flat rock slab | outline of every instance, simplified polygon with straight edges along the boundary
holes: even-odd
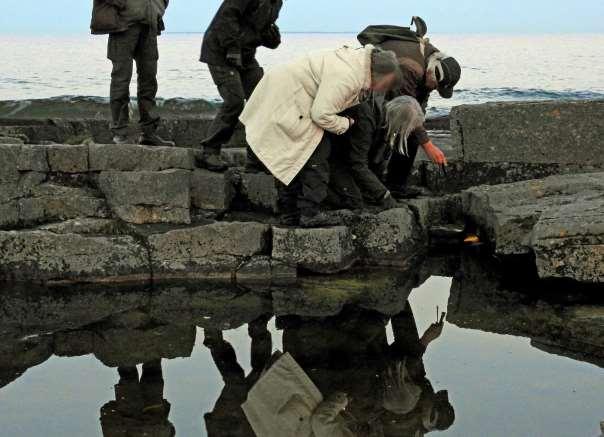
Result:
[[[353,237],[347,226],[338,226],[334,227],[309,229],[298,229],[273,227],[273,246],[272,257],[288,265],[299,267],[312,272],[323,273],[333,273],[345,270],[351,267],[357,259],[356,251],[353,241]]]
[[[232,182],[230,172],[222,173],[213,172],[201,169],[197,169],[192,172],[191,179],[191,201],[193,207],[205,210],[224,211],[229,209],[235,195],[235,189]]]
[[[405,265],[410,257],[416,255],[426,248],[426,234],[419,224],[410,208],[405,207],[385,211],[378,214],[363,214],[351,217],[345,221],[354,237],[354,242],[363,261],[369,264],[388,265]]]
[[[48,172],[49,168],[45,149],[38,146],[34,146],[18,144],[14,144],[8,145],[4,144],[0,144],[0,182],[6,182],[18,180],[22,172],[37,172],[44,173]]]
[[[85,218],[77,218],[59,222],[53,223],[38,227],[39,230],[47,231],[59,234],[70,234],[93,235],[115,235],[120,234],[119,223],[117,220],[109,219]]]
[[[156,147],[136,145],[94,144],[89,146],[90,171],[96,172],[105,171],[160,171],[170,169],[177,169],[192,170],[194,167],[194,155],[192,149],[173,147]]]
[[[158,172],[148,171],[128,172],[110,171],[99,174],[98,183],[99,187],[106,197],[111,208],[119,218],[129,223],[139,224],[156,223],[179,223],[186,224],[190,223],[190,182],[191,172],[184,170],[167,170]]]
[[[575,174],[602,171],[603,166],[599,164],[574,164],[515,162],[504,161],[500,162],[492,162],[464,161],[460,159],[449,159],[449,163],[444,174],[441,168],[430,162],[423,162],[413,171],[411,180],[413,184],[425,186],[434,193],[457,193],[475,186],[504,184],[543,178],[554,175]]]
[[[107,202],[89,189],[70,187],[47,183],[37,186],[31,193],[31,197],[19,199],[19,221],[25,225],[77,218],[107,218],[110,214]]]
[[[464,213],[485,231],[485,237],[494,245],[496,253],[503,255],[520,255],[535,254],[540,277],[562,277],[584,282],[602,282],[603,251],[602,247],[604,212],[604,173],[584,174],[548,177],[544,179],[493,186],[484,186],[471,189],[463,192],[463,203]]]
[[[42,281],[63,280],[81,282],[88,280],[121,281],[146,280],[150,279],[148,256],[144,248],[130,236],[112,237],[89,237],[73,234],[57,234],[46,231],[11,231],[9,232],[0,232],[0,279],[7,281]]]
[[[243,172],[240,176],[240,184],[239,188],[240,194],[243,199],[252,210],[257,211],[264,211],[274,213],[278,211],[278,193],[275,183],[275,179],[272,175],[263,173],[249,173]]]
[[[51,172],[66,173],[83,173],[88,172],[89,168],[88,156],[89,154],[89,147],[86,145],[56,145],[43,146],[47,152],[49,166]]]
[[[463,150],[463,160],[470,162],[504,162],[549,163],[604,165],[604,99],[595,101],[554,101],[532,102],[489,103],[478,105],[464,105],[453,108],[451,115],[451,127],[455,147]]]
[[[536,256],[537,269],[540,277],[545,278],[572,278],[582,282],[604,282],[604,194],[598,200],[580,199],[574,203],[547,210],[541,216],[533,230],[531,244]]]
[[[234,279],[235,272],[246,260],[257,255],[267,255],[269,250],[270,226],[258,223],[219,222],[208,225],[174,230],[160,234],[152,235],[148,238],[153,270],[155,278],[179,278]]]

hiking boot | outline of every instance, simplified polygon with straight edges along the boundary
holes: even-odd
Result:
[[[391,190],[391,194],[394,199],[399,200],[412,199],[420,197],[426,197],[434,195],[431,191],[424,187],[418,186],[408,186],[406,187],[402,187],[395,189]]]
[[[283,226],[290,227],[298,227],[300,224],[300,214],[296,212],[291,212],[293,213],[284,213],[280,215],[279,220],[279,224]]]
[[[115,135],[114,135],[112,140],[114,144],[123,145],[123,144],[127,144],[129,141],[128,137],[124,135],[121,135],[117,134]]]
[[[205,168],[211,171],[218,172],[222,172],[227,171],[228,167],[227,163],[223,160],[219,153],[215,152],[209,152],[205,151],[202,153],[196,155],[196,160],[197,166],[201,168]]]
[[[245,173],[258,174],[270,174],[265,167],[261,166],[258,164],[254,162],[247,161],[245,167]]]
[[[141,145],[154,146],[175,147],[175,143],[174,142],[162,139],[160,136],[154,133],[147,134],[142,134],[139,140],[139,144]]]
[[[300,227],[307,228],[313,228],[324,227],[337,226],[342,224],[341,218],[335,215],[322,212],[315,213],[303,211],[300,217]]]

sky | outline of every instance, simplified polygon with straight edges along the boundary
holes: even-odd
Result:
[[[411,16],[420,15],[428,22],[430,33],[604,33],[604,0],[427,0],[412,2],[400,0],[284,0],[284,6],[279,24],[283,31],[322,32],[355,32],[370,24],[395,24],[408,25]],[[84,33],[88,31],[92,0],[2,0],[4,14],[0,14],[0,33],[19,34],[55,34]],[[167,31],[172,32],[204,32],[222,0],[172,0],[166,18]]]

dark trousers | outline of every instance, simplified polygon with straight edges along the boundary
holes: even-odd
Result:
[[[153,114],[156,106],[156,96],[158,88],[157,77],[158,51],[156,32],[149,25],[136,24],[129,27],[126,31],[109,35],[107,56],[113,62],[113,68],[111,76],[110,99],[112,118],[111,128],[114,134],[126,135],[129,122],[130,85],[133,72],[133,61],[136,61],[138,87],[137,92],[138,106],[140,118],[139,122],[143,133],[151,133],[155,131],[159,122],[159,117]]]
[[[349,168],[343,160],[334,160],[332,159],[330,163],[330,175],[329,188],[326,203],[328,206],[336,209],[362,209],[364,206],[363,196],[359,187],[355,180],[353,175]]]
[[[217,115],[213,121],[209,129],[207,138],[200,142],[202,146],[215,152],[220,152],[222,145],[228,142],[231,138],[238,123],[241,114],[244,108],[245,100],[250,97],[256,86],[263,76],[263,69],[255,62],[252,64],[242,68],[208,65],[212,78],[218,89],[218,91],[223,100],[223,103]]]
[[[279,208],[282,213],[300,212],[306,215],[315,215],[319,210],[319,206],[327,196],[330,173],[329,159],[331,152],[331,142],[330,135],[326,132],[316,149],[306,164],[298,174],[288,186],[281,183],[278,184],[279,192]]]
[[[393,153],[389,163],[386,181],[386,184],[389,189],[394,191],[403,190],[407,185],[408,179],[412,171],[420,143],[414,135],[411,135],[408,140],[408,152],[409,156],[404,156],[396,152]]]

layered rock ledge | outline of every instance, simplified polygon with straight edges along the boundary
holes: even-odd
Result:
[[[451,242],[458,246],[464,225],[477,225],[497,257],[524,257],[543,279],[566,279],[599,285],[604,277],[603,241],[604,127],[604,101],[487,104],[454,108],[451,116],[452,132],[432,131],[435,141],[444,148],[451,162],[445,174],[420,155],[413,176],[414,183],[432,190],[433,195],[402,202],[398,209],[376,213],[332,212],[338,225],[312,229],[284,228],[276,225],[277,193],[272,175],[245,172],[246,153],[243,147],[226,147],[222,155],[232,168],[221,174],[195,168],[195,149],[187,147],[202,138],[215,108],[202,103],[164,102],[165,136],[184,146],[172,148],[101,144],[108,134],[104,103],[83,100],[63,109],[63,119],[44,119],[54,106],[41,101],[21,105],[0,101],[0,281],[99,281],[114,282],[189,279],[230,282],[245,287],[270,287],[294,281],[299,273],[331,274],[359,265],[404,266],[453,229],[459,230]],[[75,144],[56,144],[67,139]]]

